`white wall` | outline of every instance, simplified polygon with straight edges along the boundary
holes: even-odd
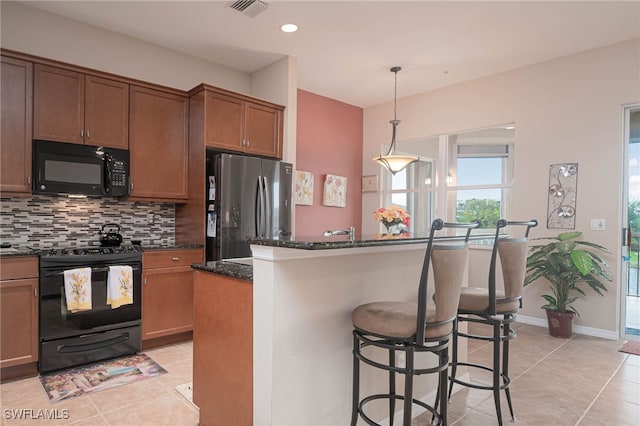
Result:
[[[621,221],[622,210],[623,106],[640,101],[640,38],[569,56],[485,78],[398,100],[399,117],[402,121],[400,138],[408,140],[440,134],[446,134],[511,122],[515,123],[515,181],[513,218],[520,220],[537,218],[542,224],[533,231],[532,237],[555,235],[559,230],[546,230],[548,173],[549,165],[566,162],[578,162],[579,170],[576,221],[576,230],[584,231],[584,239],[607,246],[613,253],[607,259],[612,266],[615,279],[604,299],[591,293],[574,305],[582,315],[576,321],[577,325],[615,332],[618,328],[619,304],[619,272]],[[380,144],[388,143],[391,105],[387,103],[364,109],[363,175],[382,173],[370,159],[378,153]],[[540,310],[544,285],[535,285],[525,288],[522,315],[544,318],[544,311]],[[376,232],[369,213],[379,206],[379,194],[363,194],[363,232]],[[606,231],[590,231],[590,218],[603,218],[606,222]]]
[[[183,90],[188,90],[203,82],[237,92],[250,94],[250,76],[244,73],[136,39],[88,25],[70,19],[12,2],[1,1],[0,6],[1,16],[0,45],[4,48],[60,61]]]
[[[260,98],[285,106],[284,159],[288,161],[295,159],[297,64],[295,58],[287,57],[251,74],[241,72],[179,52],[53,14],[12,2],[1,1],[0,6],[0,47],[77,65],[182,90],[189,90],[199,84],[204,83]]]

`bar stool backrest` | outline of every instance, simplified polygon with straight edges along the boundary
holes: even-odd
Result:
[[[475,221],[471,223],[447,223],[439,219],[432,221],[429,240],[424,258],[418,293],[418,311],[416,329],[416,344],[421,344],[425,341],[426,329],[432,326],[438,328],[453,322],[456,317],[460,294],[460,290],[468,254],[468,242],[471,231],[479,226],[479,222]],[[434,267],[434,286],[435,290],[434,297],[436,305],[436,321],[431,323],[426,322],[429,267],[433,260]],[[447,228],[466,229],[464,241],[450,244],[436,244],[434,240],[436,232]]]
[[[528,246],[528,236],[530,229],[538,225],[537,220],[533,219],[529,221],[507,221],[501,218],[497,223],[490,265],[488,289],[489,291],[489,305],[486,314],[491,315],[496,315],[497,311],[496,306],[496,266],[498,255],[500,256],[502,266],[506,300],[511,300],[520,299],[526,271],[526,261]],[[501,229],[508,226],[526,226],[524,237],[519,238],[509,237],[505,238],[500,236]]]
[[[434,246],[431,256],[434,280],[434,299],[436,310],[435,322],[445,321],[455,318],[457,313],[461,289],[468,261],[468,243],[452,245],[442,245]]]
[[[498,251],[502,267],[505,297],[507,299],[517,299],[521,297],[526,273],[526,263],[528,248],[528,238],[506,238],[498,241]]]

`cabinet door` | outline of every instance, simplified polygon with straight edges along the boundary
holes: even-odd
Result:
[[[34,127],[33,138],[54,141],[84,144],[84,74],[39,64],[35,64],[34,71],[34,109],[33,113]]]
[[[160,91],[134,86],[130,87],[130,138],[129,142],[131,167],[131,197],[166,199],[187,199],[188,181],[187,177],[188,167],[188,98]]]
[[[85,79],[85,140],[88,145],[102,146],[123,149],[128,149],[129,103],[129,84],[93,76],[87,75]]]
[[[245,118],[244,101],[236,98],[214,93],[207,93],[205,101],[205,110],[206,146],[235,151],[244,152],[244,122]]]
[[[278,158],[281,158],[281,120],[282,115],[281,111],[270,107],[246,102],[246,127],[245,129],[246,151],[253,154]]]
[[[14,193],[31,194],[32,134],[33,64],[29,62],[1,56],[0,85],[1,124],[0,147],[0,193]]]
[[[193,270],[189,268],[160,268],[143,271],[142,320],[142,339],[144,340],[186,332],[193,330]]]
[[[0,330],[1,334],[0,341],[0,368],[9,367],[38,361],[38,301],[37,296],[38,278],[0,281]]]

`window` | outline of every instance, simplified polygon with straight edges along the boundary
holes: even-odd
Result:
[[[513,182],[513,152],[514,130],[502,127],[485,129],[462,134],[446,135],[398,145],[403,152],[419,156],[420,160],[410,165],[404,170],[394,175],[387,172],[382,196],[385,205],[393,204],[405,208],[411,216],[409,231],[416,234],[428,233],[433,218],[440,217],[447,221],[462,221],[466,222],[476,219],[481,220],[481,228],[488,229],[494,228],[498,219],[509,215]]]

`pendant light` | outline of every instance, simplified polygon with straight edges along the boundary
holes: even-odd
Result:
[[[392,137],[390,146],[388,151],[385,156],[381,155],[372,159],[383,166],[393,174],[394,174],[402,170],[410,164],[418,160],[418,157],[406,155],[396,155],[395,150],[397,131],[397,127],[401,121],[397,119],[396,113],[397,107],[397,74],[402,68],[398,66],[394,66],[389,70],[394,73],[395,82],[394,91],[394,118],[389,122],[392,126]]]

